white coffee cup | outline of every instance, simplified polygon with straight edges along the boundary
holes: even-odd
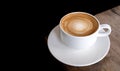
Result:
[[[83,48],[87,48],[93,46],[96,41],[98,37],[102,37],[107,36],[111,33],[111,29],[110,25],[106,24],[100,24],[100,23],[96,17],[88,13],[82,12],[71,12],[73,13],[69,13],[61,18],[59,25],[60,27],[60,37],[63,43],[69,47],[74,48],[79,48],[79,49]],[[86,35],[79,36],[73,35],[65,30],[66,27],[62,28],[64,27],[61,25],[65,25],[63,23],[64,20],[69,18],[71,14],[72,16],[73,14],[74,19],[75,18],[74,14],[76,14],[76,16],[80,15],[79,18],[82,19],[80,18],[83,14],[83,19],[88,19],[88,20],[91,19],[90,21],[94,21],[92,23],[94,23],[95,22],[97,26],[95,30],[93,30],[95,31],[91,33]],[[105,30],[103,29],[107,29],[108,30],[104,32],[100,32],[100,30]],[[85,22],[85,24],[87,20],[86,21],[84,20],[83,21],[82,23],[81,21],[79,22],[83,24]],[[82,30],[83,32],[85,31],[83,30]],[[78,27],[79,29],[79,24]],[[72,31],[71,28],[70,30]],[[70,19],[69,21],[71,21]],[[93,25],[95,24],[91,24]],[[89,25],[89,22],[88,23]]]

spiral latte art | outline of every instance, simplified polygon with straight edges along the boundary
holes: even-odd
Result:
[[[76,13],[77,14],[71,14],[67,15],[63,18],[61,22],[62,24],[61,25],[64,31],[74,36],[85,36],[89,35],[93,33],[97,30],[98,26],[97,21],[93,20],[95,19],[90,16],[89,15]]]

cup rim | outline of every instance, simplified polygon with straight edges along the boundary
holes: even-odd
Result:
[[[69,13],[68,13],[61,18],[59,24],[61,30],[66,34],[72,37],[81,38],[88,37],[94,34],[98,31],[100,24],[100,23],[97,18],[93,15],[89,13],[85,12],[71,12]],[[65,31],[64,30],[61,26],[61,22],[64,17],[70,14],[74,14],[72,13],[79,13],[86,14],[92,17],[97,21],[98,26],[99,27],[95,30],[96,31],[88,35],[82,36],[75,36],[70,34]]]

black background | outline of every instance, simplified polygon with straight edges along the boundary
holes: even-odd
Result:
[[[30,67],[28,68],[31,69],[38,69],[42,71],[49,69],[50,70],[58,70],[63,71],[64,69],[63,65],[52,56],[49,51],[47,45],[47,41],[46,43],[45,37],[47,37],[52,29],[57,25],[58,25],[61,18],[61,17],[70,12],[81,11],[90,13],[94,15],[96,14],[112,8],[119,5],[119,1],[117,0],[72,0],[58,1],[58,0],[50,2],[52,1],[46,1],[44,0],[44,3],[43,1],[39,2],[31,3],[33,2],[27,3],[30,5],[26,6],[25,10],[27,10],[26,14],[27,14],[30,19],[28,20],[30,23],[28,25],[30,29],[27,30],[30,31],[30,35],[32,39],[30,39],[30,44],[27,44],[31,46],[27,48],[29,48],[30,49],[28,54],[26,55],[29,56],[27,60],[25,60]]]

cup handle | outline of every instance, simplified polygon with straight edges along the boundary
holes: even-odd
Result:
[[[99,32],[98,33],[98,37],[108,36],[111,32],[111,28],[110,25],[106,24],[102,24],[101,23]],[[101,29],[102,30],[103,30],[105,31],[101,32],[100,31]],[[104,29],[108,29],[107,30],[106,32]]]

